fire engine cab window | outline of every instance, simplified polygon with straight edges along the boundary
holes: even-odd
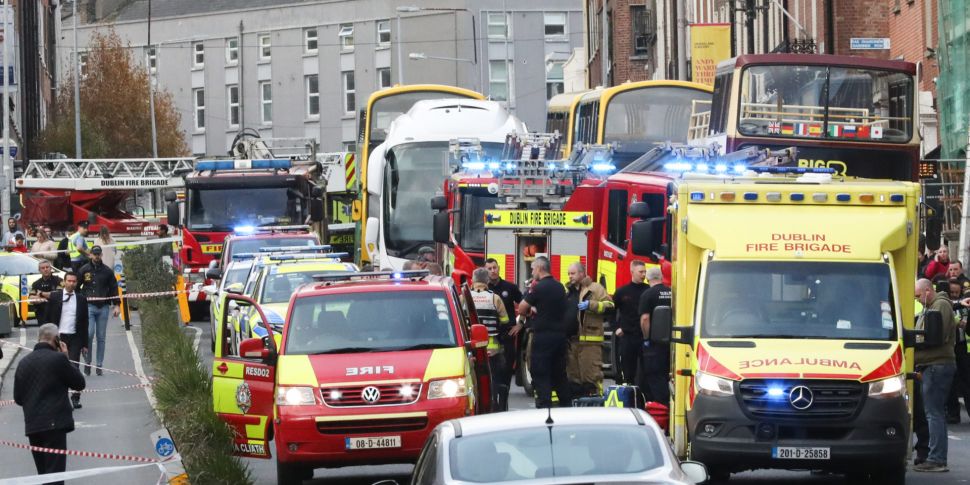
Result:
[[[485,245],[484,217],[485,211],[494,209],[499,200],[497,196],[489,194],[487,189],[474,189],[462,195],[462,201],[460,217],[461,221],[460,233],[456,235],[462,248],[467,252],[483,252]]]
[[[607,240],[615,246],[621,249],[625,249],[627,241],[627,194],[626,190],[611,190],[609,194],[609,199],[607,221]]]
[[[444,293],[427,291],[375,292],[332,294],[299,298],[294,303],[287,335],[286,354],[311,354],[373,352],[445,348],[457,346],[451,310]]]
[[[805,338],[830,339],[896,340],[894,305],[889,269],[886,264],[865,263],[779,262],[746,262],[714,261],[709,264],[702,310],[702,336],[706,338]]]
[[[452,440],[449,445],[449,458],[452,478],[459,481],[477,483],[494,483],[549,478],[560,476],[585,476],[641,473],[665,465],[659,442],[651,430],[641,426],[577,426],[564,425],[552,427],[540,426],[517,430],[472,435]]]
[[[879,143],[893,142],[898,143],[909,142],[912,137],[913,121],[912,78],[907,74],[871,69],[811,66],[754,66],[743,70],[738,125],[742,135],[795,138],[816,138]]]
[[[428,208],[428,201],[440,190],[445,177],[443,173],[443,161],[448,149],[448,141],[401,144],[395,147],[389,156],[385,171],[383,206],[385,243],[389,253],[394,256],[403,258],[417,256],[416,251],[423,245],[433,246],[430,236],[433,232],[433,221]],[[504,145],[496,143],[482,143],[486,156],[498,161]]]
[[[196,230],[209,230],[230,231],[239,226],[256,226],[285,225],[304,222],[298,193],[284,187],[269,188],[223,189],[192,189],[189,193],[189,228]]]

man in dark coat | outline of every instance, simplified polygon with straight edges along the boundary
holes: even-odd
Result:
[[[87,300],[80,292],[76,291],[78,280],[77,274],[67,273],[64,278],[63,288],[51,292],[48,299],[47,320],[59,327],[59,339],[67,345],[69,359],[73,362],[79,362],[82,354],[86,352],[89,346],[89,316]],[[75,409],[81,408],[80,399],[80,393],[72,393],[71,398]],[[76,368],[78,363],[73,364]]]
[[[59,330],[56,324],[48,323],[40,327],[38,341],[33,351],[22,358],[16,370],[14,385],[14,401],[23,408],[25,423],[25,433],[32,446],[57,449],[66,449],[66,434],[74,430],[73,410],[67,395],[68,389],[79,392],[85,388],[85,379],[77,367],[68,361],[68,345],[59,339]],[[38,474],[45,474],[63,472],[66,468],[66,455],[32,451]],[[60,484],[64,482],[50,482]]]

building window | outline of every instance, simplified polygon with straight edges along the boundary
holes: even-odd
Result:
[[[238,127],[240,122],[240,110],[239,89],[238,85],[228,85],[227,90],[228,122],[230,127]]]
[[[317,28],[304,29],[304,54],[317,54],[318,50],[318,45]]]
[[[271,38],[269,34],[262,34],[258,36],[259,60],[262,61],[267,61],[271,60],[271,55],[272,49]]]
[[[487,34],[489,39],[506,39],[509,34],[509,29],[508,14],[506,13],[503,12],[499,13],[488,13],[487,18]]]
[[[345,114],[354,114],[356,109],[355,94],[355,80],[353,71],[346,71],[342,73],[343,85]]]
[[[307,114],[308,118],[315,118],[319,117],[320,111],[320,95],[317,75],[310,75],[305,77],[305,82],[307,109]]]
[[[342,49],[353,49],[354,43],[353,32],[354,28],[352,24],[342,24],[339,31],[338,35]]]
[[[589,38],[588,39],[589,51],[587,54],[589,60],[592,60],[594,56],[599,49],[601,40],[601,23],[600,10],[597,10],[596,0],[589,0],[587,7],[587,12],[596,12],[595,15],[589,14],[588,19],[589,24],[587,28]]]
[[[544,13],[544,30],[546,38],[558,38],[566,36],[566,13],[561,12]]]
[[[157,71],[157,46],[151,46],[147,48],[146,53],[148,61],[149,71],[151,74],[155,74]]]
[[[193,89],[194,107],[194,122],[196,131],[205,131],[205,93],[204,89]]]
[[[81,52],[78,56],[79,61],[78,66],[78,70],[82,79],[87,78],[87,67],[89,56],[89,52]]]
[[[508,84],[508,66],[506,60],[493,60],[489,62],[489,92],[492,100],[500,101],[504,101],[508,100],[509,93]]]
[[[193,68],[204,68],[204,44],[200,42],[201,43],[193,43]]]
[[[239,56],[239,39],[235,37],[226,39],[226,65],[234,65],[238,64]]]
[[[377,22],[377,39],[379,47],[388,47],[391,42],[391,37],[390,20],[382,20]]]
[[[652,16],[652,11],[648,10],[642,5],[630,6],[631,12],[634,55],[642,56],[648,55],[656,39],[656,31]]]
[[[564,91],[564,74],[563,72],[564,62],[560,61],[552,61],[547,63],[546,68],[546,82],[547,100],[558,94],[562,94]]]
[[[348,152],[356,152],[357,143],[353,142],[346,142],[342,145],[344,145],[344,150]]]
[[[260,85],[261,113],[261,122],[264,124],[271,124],[273,120],[272,113],[272,82],[261,82]]]
[[[378,78],[378,88],[380,89],[387,88],[392,86],[391,76],[391,72],[390,68],[377,68]]]

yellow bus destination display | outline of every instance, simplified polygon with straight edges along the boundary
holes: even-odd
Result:
[[[593,212],[567,211],[537,210],[487,210],[484,217],[486,227],[537,228],[549,228],[592,229],[593,223]]]

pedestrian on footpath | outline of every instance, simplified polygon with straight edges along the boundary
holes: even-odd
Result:
[[[79,392],[85,388],[85,380],[77,368],[69,362],[69,347],[59,336],[57,325],[49,323],[40,327],[38,341],[33,350],[20,361],[16,370],[14,385],[14,400],[23,410],[26,435],[31,446],[67,450],[66,435],[75,428],[72,407],[67,396],[68,390]],[[31,451],[38,474],[60,473],[66,471],[66,455],[35,451]],[[65,482],[59,481],[48,483],[61,484]]]
[[[60,340],[66,344],[68,351],[68,356],[77,369],[82,354],[88,352],[88,326],[89,328],[87,301],[80,293],[76,291],[78,279],[76,274],[70,273],[65,275],[62,289],[55,290],[50,293],[47,310],[47,318],[50,322],[58,325]],[[80,393],[71,393],[71,399],[75,409],[81,409]]]
[[[644,337],[640,324],[639,302],[641,296],[649,287],[645,280],[647,270],[644,261],[635,260],[630,263],[631,277],[632,282],[616,290],[613,299],[616,306],[617,314],[613,345],[618,345],[620,362],[617,367],[620,371],[620,382],[629,385],[639,385],[638,373]]]
[[[479,322],[487,327],[489,336],[487,350],[491,375],[492,411],[508,411],[508,400],[510,377],[506,375],[510,367],[505,361],[505,354],[502,348],[502,338],[509,333],[510,321],[509,316],[500,297],[488,289],[488,271],[484,268],[478,268],[473,271],[472,278],[472,287],[470,291]]]
[[[928,264],[924,274],[925,278],[932,281],[937,275],[945,275],[950,264],[948,248],[944,243],[938,248],[934,257]]]
[[[36,298],[47,300],[50,298],[51,292],[62,287],[62,279],[53,273],[53,268],[50,262],[46,260],[41,260],[38,264],[38,270],[42,276],[32,283],[30,295]],[[50,323],[58,323],[52,322],[47,317],[47,310],[48,304],[45,302],[34,304],[36,318],[39,324]]]
[[[90,251],[91,259],[81,270],[79,276],[79,291],[84,294],[87,299],[118,297],[117,279],[113,270],[102,262],[102,248],[94,245]],[[101,377],[104,360],[107,325],[110,311],[112,316],[117,317],[120,313],[119,306],[114,304],[115,300],[96,300],[90,302],[88,306],[89,323],[90,321],[88,340],[91,351],[86,356],[85,374],[90,375],[90,369],[96,336],[97,349],[96,374]]]
[[[88,233],[88,221],[80,221],[78,225],[77,231],[69,236],[67,246],[68,254],[70,258],[70,265],[73,272],[78,273],[81,267],[86,264],[90,257],[90,253],[85,238]]]
[[[651,268],[646,271],[646,279],[650,287],[641,296],[639,304],[640,322],[641,330],[645,340],[642,349],[642,377],[643,389],[648,401],[658,402],[665,405],[669,405],[669,369],[670,351],[669,344],[657,342],[650,340],[650,324],[653,312],[659,306],[671,306],[672,295],[671,288],[663,284],[663,276],[660,268]]]
[[[565,311],[565,321],[576,329],[570,343],[567,375],[572,386],[572,396],[588,396],[603,395],[602,353],[605,321],[615,310],[614,303],[604,287],[588,277],[584,264],[577,262],[570,265],[568,269],[569,282],[567,286],[568,293]]]
[[[50,238],[47,232],[45,232],[44,228],[39,228],[37,232],[37,241],[32,244],[30,251],[35,258],[46,260],[53,264],[57,256],[55,243]]]
[[[924,313],[918,318],[916,329],[924,329],[926,311],[939,311],[943,322],[943,345],[932,347],[918,344],[915,351],[915,368],[920,377],[922,402],[928,429],[924,431],[917,428],[917,462],[921,458],[920,454],[921,448],[927,450],[925,461],[914,466],[914,471],[925,472],[948,472],[947,464],[948,442],[947,425],[944,408],[956,368],[954,350],[955,330],[953,309],[946,293],[938,293],[934,291],[933,283],[927,279],[921,279],[916,282],[915,291],[917,298],[924,308]]]
[[[14,217],[9,217],[7,223],[7,228],[3,234],[3,246],[13,246],[16,244],[15,237],[18,234],[23,235],[24,233],[20,229],[17,224],[17,219]]]
[[[552,393],[555,389],[560,407],[569,407],[571,403],[569,387],[566,371],[568,355],[567,326],[564,317],[566,302],[564,287],[550,274],[550,264],[547,258],[539,256],[531,263],[532,275],[536,281],[535,285],[518,306],[519,315],[533,316],[526,324],[533,332],[530,362],[530,366],[536,397],[536,408],[549,408],[553,406]]]
[[[104,265],[110,268],[114,269],[116,258],[116,248],[114,247],[115,241],[111,236],[107,226],[102,226],[98,236],[95,240],[95,244],[101,247],[102,251],[101,259]]]

